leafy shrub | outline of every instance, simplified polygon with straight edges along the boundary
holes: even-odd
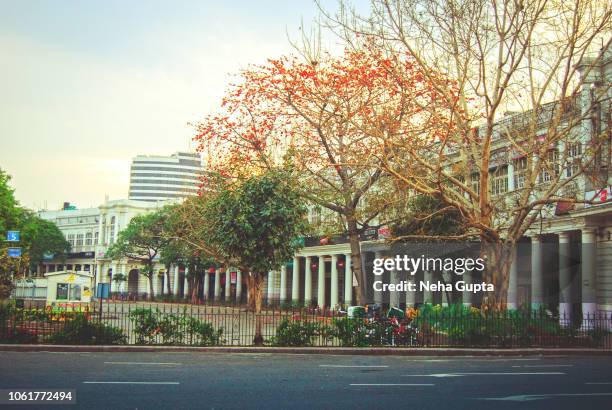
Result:
[[[355,347],[378,346],[390,344],[393,336],[393,326],[386,322],[373,322],[360,318],[351,318],[346,317],[334,319],[333,323],[335,328],[334,334],[339,340],[342,346],[349,347]]]
[[[155,344],[156,336],[159,331],[157,316],[151,309],[141,308],[137,308],[129,313],[129,317],[134,325],[134,329],[133,330],[136,336],[136,344]]]
[[[273,346],[313,346],[316,338],[321,337],[325,340],[330,339],[332,334],[329,328],[319,322],[302,320],[298,319],[294,320],[286,318],[281,321],[276,330],[276,334],[270,341]]]
[[[79,314],[64,322],[63,326],[49,337],[49,342],[55,344],[102,345],[117,345],[126,343],[126,336],[122,333],[121,329],[92,321],[91,322],[85,314]]]
[[[189,337],[189,345],[208,346],[219,345],[222,341],[222,337],[223,329],[221,328],[215,331],[212,325],[209,323],[201,321],[189,316],[184,316],[183,318],[184,326]]]
[[[222,328],[215,330],[213,326],[209,323],[201,321],[189,315],[185,311],[182,315],[164,314],[157,309],[153,310],[144,308],[137,308],[132,311],[129,316],[134,326],[134,330],[137,344],[159,344],[161,338],[161,344],[168,345],[193,345],[204,346],[217,345],[221,343],[223,330]]]

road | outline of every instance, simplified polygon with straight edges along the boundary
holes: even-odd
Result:
[[[192,353],[102,353],[0,352],[0,388],[55,388],[76,389],[78,404],[65,406],[53,405],[46,408],[89,409],[307,409],[393,409],[398,408],[421,409],[542,409],[610,408],[612,401],[612,357],[453,357],[420,357]],[[44,407],[12,406],[19,409]]]

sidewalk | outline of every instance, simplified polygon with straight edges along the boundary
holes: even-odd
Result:
[[[612,356],[612,350],[582,348],[522,348],[500,349],[458,348],[353,348],[331,347],[324,348],[318,347],[199,347],[177,346],[118,345],[108,346],[84,345],[32,345],[0,344],[0,351],[33,352],[175,352],[227,353],[308,354],[340,355],[405,356],[529,356],[537,355],[546,356]]]

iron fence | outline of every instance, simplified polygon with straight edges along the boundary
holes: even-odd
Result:
[[[204,346],[252,346],[258,325],[265,344],[280,346],[358,346],[413,347],[489,347],[504,348],[527,347],[585,347],[611,350],[612,346],[612,315],[603,313],[575,319],[554,317],[544,312],[486,312],[475,309],[453,313],[432,308],[394,312],[370,311],[359,317],[348,317],[346,312],[312,308],[270,307],[257,314],[242,306],[217,306],[170,303],[110,301],[95,305],[81,312],[9,308],[5,306],[0,309],[0,343],[113,344],[138,344]]]

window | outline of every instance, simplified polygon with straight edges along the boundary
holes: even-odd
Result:
[[[478,173],[475,173],[471,175],[471,182],[472,190],[477,194],[481,193],[480,192],[480,178]]]
[[[491,172],[490,177],[490,191],[492,195],[499,195],[508,192],[508,167],[505,165],[497,168]]]
[[[80,301],[81,299],[81,286],[77,284],[71,284],[69,288],[69,299],[71,300],[75,300]]]
[[[69,284],[65,283],[58,283],[57,285],[56,298],[58,300],[67,300],[68,296]]]
[[[83,246],[83,234],[77,234],[76,237],[76,247]]]
[[[579,166],[580,158],[582,155],[582,145],[580,141],[573,143],[567,143],[567,160],[568,164],[566,168],[566,177],[571,177],[575,175],[579,172]]]
[[[115,225],[116,218],[113,216],[110,221],[110,228],[109,243],[112,244],[114,243]]]
[[[311,223],[315,225],[317,225],[321,223],[321,208],[317,207],[314,207],[312,210],[312,216]]]
[[[73,234],[68,234],[66,237],[66,238],[72,248],[73,247],[75,246],[75,235]]]
[[[514,160],[514,185],[515,189],[521,189],[525,188],[526,179],[527,167],[528,166],[526,157],[522,157]]]
[[[85,238],[85,245],[88,245],[86,246],[92,245],[92,233],[86,233]]]
[[[99,236],[99,232],[97,230],[94,235],[94,244],[97,245],[98,243]]]
[[[540,182],[545,183],[553,181],[559,173],[558,167],[559,167],[558,161],[559,157],[558,151],[555,149],[548,151],[547,157],[545,161],[542,161],[541,165],[542,169],[540,175]]]

